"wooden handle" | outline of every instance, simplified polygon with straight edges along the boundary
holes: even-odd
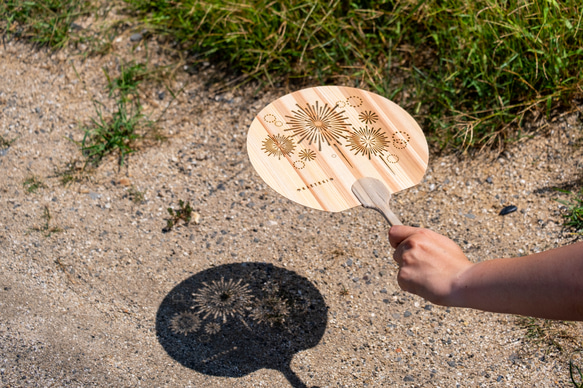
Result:
[[[389,203],[391,195],[385,185],[379,180],[374,178],[366,177],[357,180],[352,186],[352,191],[354,194],[365,208],[370,208],[378,211],[383,215],[390,225],[402,225],[402,224],[398,217],[394,214],[390,208]]]

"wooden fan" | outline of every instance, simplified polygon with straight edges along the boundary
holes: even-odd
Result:
[[[409,114],[393,102],[379,95],[355,88],[336,86],[323,86],[305,89],[286,95],[271,103],[258,114],[250,126],[247,139],[247,148],[252,165],[266,183],[282,195],[298,203],[315,209],[337,212],[361,205],[380,211],[391,224],[400,224],[399,220],[389,208],[390,195],[418,184],[424,176],[428,162],[428,146],[422,130]]]

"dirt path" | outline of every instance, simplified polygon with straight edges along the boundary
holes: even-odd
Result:
[[[527,324],[518,325],[516,317],[435,306],[398,290],[385,223],[379,214],[359,208],[345,213],[328,214],[292,204],[267,187],[253,170],[246,156],[245,135],[254,115],[278,95],[246,89],[218,95],[207,90],[207,73],[179,74],[171,87],[184,90],[172,103],[160,124],[169,141],[136,152],[121,170],[111,157],[85,180],[64,185],[56,173],[81,156],[75,143],[84,135],[78,127],[96,116],[92,100],[108,102],[102,66],[115,70],[116,56],[88,59],[34,51],[28,46],[13,42],[0,47],[0,136],[16,140],[0,153],[0,380],[3,386],[107,386],[284,387],[290,384],[325,387],[436,386],[503,386],[560,387],[569,386],[568,359],[583,337],[581,324],[552,324],[548,329],[565,348],[526,341]],[[575,239],[561,230],[560,194],[551,188],[580,184],[583,157],[581,120],[573,113],[551,122],[546,135],[522,140],[499,158],[480,157],[469,161],[431,155],[429,172],[421,185],[394,197],[393,207],[405,223],[432,228],[455,239],[473,261],[527,254],[569,243]],[[168,207],[178,208],[179,200],[189,201],[200,219],[163,234]],[[145,112],[156,119],[172,100],[156,85],[144,89]],[[34,175],[43,185],[30,194],[24,182]],[[497,214],[506,205],[517,205],[518,211],[503,217]],[[145,195],[142,203],[132,201],[131,190]],[[117,42],[117,49],[127,53],[127,37]],[[151,49],[150,63],[165,63]],[[235,296],[227,310],[220,301]],[[205,313],[196,316],[193,306]]]

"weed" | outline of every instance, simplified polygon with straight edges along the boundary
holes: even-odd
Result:
[[[125,101],[134,99],[139,104],[139,92],[138,87],[141,82],[148,76],[149,72],[145,64],[131,62],[126,64],[122,63],[120,66],[120,75],[117,77],[112,79],[107,69],[103,67],[103,71],[107,79],[107,89],[108,87],[110,97],[117,93],[120,99]]]
[[[344,286],[343,285],[339,293],[342,296],[348,296],[350,293],[350,291]]]
[[[0,135],[0,150],[6,149],[8,148],[13,144],[16,139],[16,138],[9,140]]]
[[[570,378],[572,383],[575,388],[583,388],[583,368],[579,365],[583,365],[582,361],[583,361],[583,350],[579,350],[574,352],[569,362],[569,368]]]
[[[127,192],[129,199],[133,202],[137,204],[143,203],[145,199],[145,192],[147,191],[140,191],[132,185],[128,190]]]
[[[191,207],[189,202],[183,203],[185,202],[179,199],[179,209],[175,210],[169,207],[167,210],[171,218],[167,219],[167,224],[163,231],[168,232],[181,221],[182,221],[184,225],[188,225],[192,218],[193,213],[193,209]]]
[[[43,183],[41,179],[34,175],[31,175],[27,177],[23,183],[24,189],[25,187],[26,192],[31,193],[36,193],[36,192],[39,188],[43,188],[47,186]]]
[[[140,107],[127,104],[124,100],[117,101],[117,109],[113,114],[111,118],[106,119],[103,115],[102,109],[96,102],[94,105],[98,117],[91,119],[93,125],[89,128],[84,129],[85,133],[80,145],[82,153],[86,159],[85,165],[90,163],[96,166],[100,163],[104,156],[115,152],[119,152],[119,165],[123,166],[126,156],[136,150],[135,145],[135,141],[141,137],[139,130],[144,123],[145,119],[140,112]]]
[[[56,48],[61,48],[67,45],[74,30],[74,21],[80,17],[90,15],[95,9],[90,0],[53,0],[33,1],[5,0],[0,3],[0,27],[4,27],[4,34],[9,38],[13,36],[27,38],[40,45]]]
[[[71,160],[65,164],[64,169],[55,169],[55,177],[60,177],[60,182],[64,187],[73,182],[80,182],[83,178],[83,171],[84,173],[83,162],[76,160]]]
[[[578,334],[576,330],[571,323],[562,321],[557,321],[528,317],[517,317],[517,324],[521,327],[525,329],[525,336],[528,340],[551,349],[555,349],[560,351],[577,346],[576,341]]]
[[[41,232],[46,236],[44,237],[50,237],[51,234],[60,232],[63,230],[60,228],[56,227],[52,227],[50,226],[50,222],[52,218],[49,207],[46,204],[43,209],[43,215],[40,217],[45,221],[43,226],[39,227],[33,228],[33,230]]]
[[[558,191],[569,194],[570,198],[569,200],[556,200],[560,203],[566,206],[566,213],[562,214],[566,221],[564,223],[565,227],[573,231],[574,235],[575,234],[583,235],[583,186],[578,194],[571,192],[567,190],[557,189]]]

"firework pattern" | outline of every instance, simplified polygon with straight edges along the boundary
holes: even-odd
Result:
[[[320,152],[322,149],[322,142],[330,145],[340,142],[349,132],[350,125],[347,117],[344,116],[344,111],[338,112],[327,104],[320,107],[317,100],[314,105],[306,104],[305,108],[296,104],[299,109],[292,112],[294,116],[285,116],[290,120],[285,123],[291,127],[284,130],[292,132],[297,139],[297,143],[307,140],[309,146],[313,143],[317,145]]]
[[[376,129],[365,126],[364,128],[360,128],[354,131],[348,139],[348,144],[350,147],[351,151],[356,151],[355,155],[363,154],[361,155],[367,156],[370,161],[371,155],[380,156],[385,152],[389,143],[386,136],[380,127]]]
[[[233,317],[243,315],[250,307],[252,296],[250,289],[247,284],[241,284],[241,278],[235,283],[232,278],[226,283],[222,277],[220,281],[214,281],[210,284],[202,283],[206,286],[198,292],[193,294],[194,306],[202,314],[204,319],[212,315],[214,319],[221,318],[224,324],[228,317]]]
[[[248,284],[242,283],[242,279],[236,280],[222,278],[218,281],[213,281],[209,283],[203,282],[203,286],[191,295],[190,306],[187,310],[176,313],[170,320],[168,327],[174,334],[187,336],[198,331],[198,341],[202,343],[207,342],[215,335],[220,333],[226,323],[231,319],[236,319],[243,322],[245,326],[251,330],[246,320],[255,324],[284,327],[289,330],[286,326],[293,308],[303,313],[301,301],[295,305],[286,298],[284,293],[281,289],[280,284],[274,281],[268,281],[263,285],[260,296],[254,297]],[[203,325],[204,320],[208,321]]]
[[[295,145],[292,139],[286,136],[280,134],[272,135],[268,136],[262,143],[263,147],[261,148],[270,156],[276,156],[279,160],[283,156],[289,156],[294,153]]]
[[[343,100],[337,101],[333,107],[326,103],[322,105],[318,100],[313,103],[308,102],[302,106],[296,103],[297,109],[291,111],[293,115],[286,115],[286,132],[290,132],[291,136],[284,136],[280,134],[270,135],[263,141],[263,151],[270,156],[277,157],[279,161],[282,156],[292,159],[296,146],[302,144],[296,160],[291,160],[293,167],[298,170],[303,169],[310,162],[316,159],[318,153],[310,147],[317,147],[320,152],[323,145],[333,146],[337,154],[343,157],[349,166],[354,167],[341,149],[347,148],[356,156],[360,155],[370,159],[374,156],[382,160],[389,169],[394,174],[391,166],[399,162],[398,151],[407,147],[411,137],[407,132],[398,131],[389,136],[384,128],[375,125],[380,119],[379,114],[372,110],[363,110],[358,113],[358,119],[365,125],[354,129],[348,119],[346,109],[354,109],[358,110],[363,106],[364,102],[360,96],[350,96]],[[268,113],[263,117],[265,122],[279,127],[284,124],[273,114]],[[390,146],[395,149],[391,152]]]

